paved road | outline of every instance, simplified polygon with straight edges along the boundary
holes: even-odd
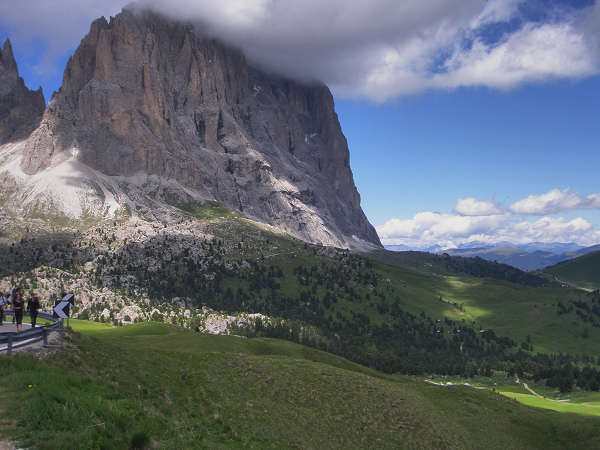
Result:
[[[39,341],[33,343],[25,346],[13,349],[13,352],[23,352],[32,351],[37,352],[41,350],[48,350],[43,348],[43,343],[40,339]],[[0,333],[7,332],[16,332],[16,325],[13,325],[10,320],[4,322],[0,327]],[[59,337],[59,332],[53,331],[48,334],[48,343],[52,345],[56,345],[60,343]],[[28,323],[23,323],[23,331],[31,329],[31,325]],[[0,348],[4,348],[5,344],[0,344]],[[0,354],[1,355],[5,353],[3,350]],[[0,450],[4,450],[3,449],[0,445]],[[37,327],[39,328],[39,324]]]
[[[17,332],[16,325],[14,325],[10,320],[8,321],[4,321],[0,326],[0,332]],[[22,331],[23,330],[24,331],[31,328],[31,325],[28,323],[23,323]]]

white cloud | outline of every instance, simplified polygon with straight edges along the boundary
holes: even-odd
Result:
[[[600,232],[595,229],[591,223],[580,217],[570,220],[560,217],[556,218],[550,217],[543,217],[533,222],[525,221],[515,224],[511,234],[513,236],[512,241],[520,237],[521,242],[575,242],[581,245],[594,245],[600,243]]]
[[[458,216],[434,213],[420,213],[408,220],[391,219],[376,229],[384,244],[402,244],[415,248],[425,248],[436,246],[443,248],[451,248],[464,245],[496,244],[502,242],[510,242],[516,244],[525,244],[533,242],[575,242],[581,245],[591,245],[600,243],[600,232],[595,229],[590,222],[582,218],[577,218],[570,220],[563,218],[543,217],[535,221],[527,221],[515,222],[505,215],[485,216]]]
[[[467,198],[459,198],[454,209],[455,212],[464,216],[484,216],[502,214],[502,211],[496,203],[492,201],[481,201],[471,197]]]
[[[62,67],[56,67],[57,60],[64,52],[77,46],[89,29],[91,21],[103,15],[108,16],[116,14],[126,2],[122,0],[61,0],[57,1],[39,0],[29,0],[25,2],[11,1],[0,1],[0,27],[5,26],[13,41],[13,46],[21,48],[27,45],[35,46],[40,42],[46,46],[45,53],[39,62],[37,68],[39,72],[62,71]]]
[[[554,236],[559,237],[559,242],[567,242],[577,240],[582,233],[591,229],[593,225],[583,218],[576,218],[569,221],[563,218],[544,217],[533,222],[523,221],[514,225],[515,232],[524,234],[534,240],[541,241],[546,240],[548,236]]]
[[[411,220],[391,219],[376,229],[383,243],[403,243],[407,245],[415,245],[424,246],[437,244],[442,245],[469,238],[469,236],[480,234],[489,234],[501,228],[506,220],[506,216],[501,215],[487,216],[461,216],[429,212],[417,213]]]
[[[376,229],[384,244],[403,244],[411,247],[424,249],[432,247],[450,248],[465,244],[479,245],[506,242],[517,244],[525,244],[533,242],[575,242],[581,245],[591,245],[600,243],[600,233],[589,221],[580,217],[569,220],[562,217],[553,217],[548,215],[570,210],[579,209],[600,209],[600,194],[592,194],[585,196],[572,192],[568,189],[555,189],[540,195],[531,195],[504,208],[492,201],[482,201],[471,197],[458,199],[453,214],[445,214],[430,212],[417,213],[412,219],[390,219]],[[534,220],[523,220],[522,216],[544,216]]]
[[[574,209],[600,209],[600,194],[593,194],[583,197],[567,188],[563,190],[554,189],[544,194],[538,195],[531,195],[510,205],[508,209],[514,214],[527,215],[546,215]]]
[[[583,204],[585,204],[587,209],[600,209],[600,194],[591,194],[587,196],[582,201]]]
[[[541,25],[528,24],[521,30],[514,33],[502,44],[492,47],[476,40],[469,51],[456,51],[446,64],[448,71],[435,77],[434,82],[441,87],[452,87],[480,85],[504,89],[513,87],[524,82],[543,80],[554,78],[582,77],[592,75],[598,71],[598,61],[591,54],[584,35],[571,23]]]
[[[507,34],[498,42],[491,44],[478,36],[477,29],[485,24],[508,20],[518,14],[520,0],[403,0],[348,1],[344,0],[221,0],[140,0],[140,4],[180,19],[199,22],[201,30],[243,49],[251,59],[267,68],[300,79],[325,81],[338,94],[349,96],[364,96],[377,101],[384,101],[397,96],[438,88],[446,89],[462,86],[486,86],[505,89],[522,83],[561,77],[583,77],[598,72],[600,58],[598,24],[593,18],[600,17],[598,4],[579,14],[570,9],[560,21],[545,24],[526,23],[518,30]],[[129,0],[30,0],[26,2],[0,2],[0,23],[14,32],[16,39],[39,39],[47,44],[48,52],[42,65],[49,63],[61,53],[76,46],[89,27],[90,21],[99,16],[115,14]],[[465,41],[472,41],[472,45],[464,46]]]

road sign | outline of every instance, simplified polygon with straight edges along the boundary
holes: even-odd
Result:
[[[54,308],[54,312],[58,318],[68,318],[69,316],[69,308],[70,304],[69,302],[61,301]],[[66,307],[66,312],[65,310]]]
[[[74,293],[69,293],[64,296],[61,301],[55,301],[53,310],[55,316],[62,319],[67,318],[68,320],[70,313],[70,306],[74,304]]]
[[[73,293],[69,293],[65,295],[61,301],[66,301],[70,303],[72,305],[74,305],[74,295]]]

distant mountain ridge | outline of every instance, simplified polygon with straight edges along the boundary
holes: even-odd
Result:
[[[536,242],[522,245],[502,242],[493,246],[486,244],[470,247],[462,247],[442,250],[438,247],[429,247],[433,250],[426,250],[432,253],[446,253],[452,256],[471,257],[479,257],[483,259],[509,265],[527,271],[537,270],[593,252],[600,250],[600,244],[588,247],[583,247],[573,243],[546,243]],[[406,246],[392,245],[385,245],[386,249],[394,251],[407,251],[412,249]]]

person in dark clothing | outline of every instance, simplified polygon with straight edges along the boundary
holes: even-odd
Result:
[[[35,294],[30,297],[27,307],[28,312],[29,310],[31,321],[31,327],[34,328],[36,327],[36,323],[38,312],[40,305],[39,298]]]
[[[16,292],[17,292],[17,288],[13,288],[12,292],[8,298],[7,304],[10,305],[10,306],[12,310],[12,304],[13,298]],[[15,324],[15,317],[13,313],[12,318],[12,324]]]
[[[3,323],[4,317],[4,309],[6,305],[8,297],[8,293],[5,297],[1,292],[0,294],[0,327]]]
[[[17,332],[22,331],[22,324],[24,305],[24,301],[22,297],[21,290],[17,289],[12,298],[12,303],[14,314],[14,316],[17,328]]]

